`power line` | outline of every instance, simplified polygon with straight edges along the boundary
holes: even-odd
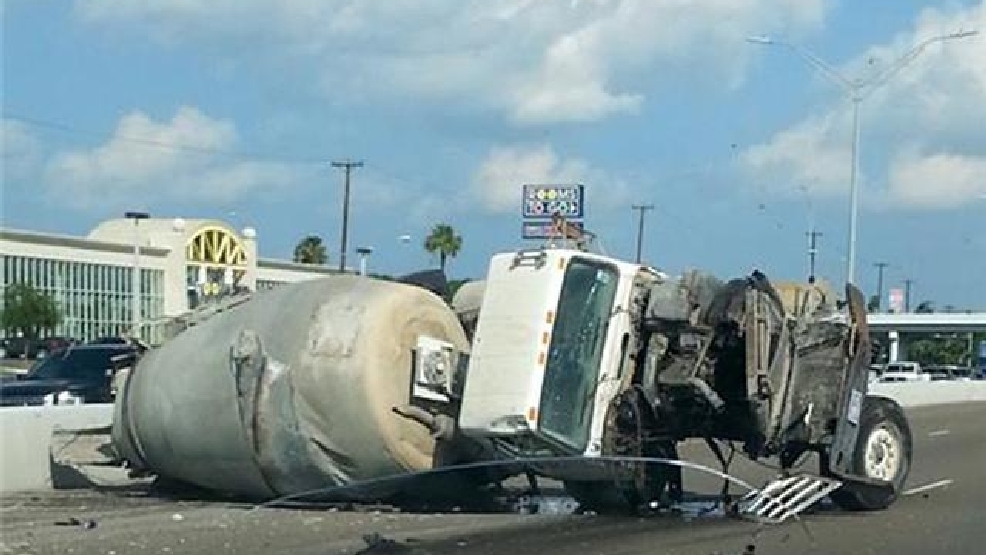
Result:
[[[345,267],[347,243],[350,197],[350,186],[351,170],[354,168],[360,168],[364,166],[362,161],[353,162],[349,160],[332,162],[331,166],[335,168],[344,168],[344,188],[343,213],[340,254],[340,263],[339,268],[340,272],[345,272]]]
[[[324,157],[293,156],[252,151],[239,151],[183,144],[138,137],[111,135],[112,140],[140,145],[152,148],[157,148],[182,152],[190,152],[250,160],[274,162],[306,166],[320,166],[325,163]],[[16,121],[34,127],[47,129],[67,134],[94,138],[103,140],[107,138],[107,133],[83,129],[62,123],[13,114],[3,113],[0,117]],[[375,166],[366,166],[375,175],[403,186],[412,186],[420,189],[425,188],[425,183],[434,179],[413,180],[408,178],[403,170],[400,174],[388,172],[384,168]]]
[[[652,210],[655,208],[653,204],[648,204],[644,205],[631,205],[632,210],[636,210],[639,211],[639,221],[636,246],[636,263],[640,264],[642,257],[642,244],[644,227],[645,211]]]
[[[184,152],[215,155],[235,158],[261,160],[285,163],[310,165],[323,163],[323,159],[315,158],[299,157],[248,151],[237,151],[212,147],[207,147],[163,141],[141,137],[115,135],[111,135],[110,140],[149,147]],[[14,114],[3,113],[2,118],[12,120],[33,127],[55,131],[67,134],[102,139],[107,137],[107,133],[84,129],[62,123]]]

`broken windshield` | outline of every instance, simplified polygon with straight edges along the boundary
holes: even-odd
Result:
[[[558,303],[556,319],[553,328],[541,396],[541,406],[538,427],[540,432],[578,452],[584,451],[589,435],[595,388],[610,316],[618,283],[616,270],[610,265],[581,259],[573,259],[567,268]]]

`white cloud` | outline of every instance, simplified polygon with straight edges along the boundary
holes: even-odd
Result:
[[[359,100],[373,94],[404,102],[411,99],[461,103],[478,110],[494,109],[519,125],[598,120],[617,113],[632,113],[675,69],[737,83],[750,52],[737,46],[748,32],[788,31],[796,34],[821,28],[830,0],[714,0],[698,2],[675,0],[583,0],[579,1],[485,0],[427,0],[411,3],[385,1],[317,0],[179,0],[167,2],[134,2],[130,0],[78,0],[75,9],[80,20],[93,25],[111,25],[155,37],[164,42],[230,58],[247,59],[252,65],[267,57],[268,67],[297,66],[315,71],[319,85],[335,99],[343,93]],[[244,58],[246,50],[259,54]],[[698,63],[704,71],[693,72]]]
[[[9,179],[19,179],[31,174],[40,161],[41,151],[41,144],[29,127],[18,121],[4,118],[0,123],[0,152],[2,167],[0,174],[4,183]]]
[[[940,153],[924,155],[915,150],[909,150],[898,155],[890,165],[889,176],[889,191],[891,200],[906,207],[947,209],[965,206],[970,202],[978,202],[986,198],[986,156],[974,156]]]
[[[600,170],[592,168],[585,161],[575,158],[561,159],[549,144],[535,145],[515,145],[494,147],[480,164],[475,172],[472,182],[472,193],[482,204],[485,209],[491,212],[520,212],[523,184],[584,184],[585,188],[587,211],[608,210],[619,206],[626,207],[629,198],[628,185],[623,181],[613,177]]]
[[[900,34],[887,44],[872,46],[839,69],[845,75],[872,78],[894,67],[894,63],[912,47],[932,37],[972,29],[982,30],[978,36],[932,44],[863,101],[861,112],[863,134],[860,165],[869,171],[871,179],[863,181],[868,197],[916,208],[943,209],[957,206],[977,191],[961,177],[968,167],[979,167],[976,161],[986,158],[983,127],[986,111],[986,1],[964,9],[925,9],[919,14],[912,29]],[[833,92],[838,101],[822,116],[811,116],[777,133],[767,142],[750,147],[739,156],[739,164],[753,182],[775,184],[790,191],[803,188],[818,194],[846,195],[850,163],[851,113],[843,99]],[[907,171],[922,172],[923,186],[907,175]],[[927,188],[934,182],[942,183],[941,196]],[[917,152],[936,152],[925,157]],[[938,178],[928,172],[943,172]]]
[[[587,177],[588,169],[585,163],[579,160],[560,160],[550,145],[535,146],[525,145],[493,148],[477,169],[473,179],[473,192],[487,210],[495,212],[519,211],[521,204],[521,192],[523,184],[558,184],[581,183]]]
[[[740,154],[739,161],[744,169],[767,190],[778,192],[792,192],[800,190],[814,194],[845,193],[850,175],[851,152],[847,138],[834,136],[835,117],[831,115],[823,118],[811,118],[776,134],[770,143],[752,146]]]
[[[230,201],[247,194],[281,189],[292,183],[296,176],[296,168],[278,163],[239,159],[223,154],[235,150],[238,144],[238,134],[231,123],[210,118],[193,107],[181,107],[169,121],[156,121],[138,110],[121,118],[111,138],[103,145],[94,148],[57,153],[48,161],[44,174],[47,191],[53,199],[80,208],[104,205],[108,202],[127,203],[138,197],[143,204],[169,200],[213,202]]]

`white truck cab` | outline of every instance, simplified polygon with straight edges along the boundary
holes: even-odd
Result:
[[[627,376],[628,344],[632,331],[628,308],[636,279],[657,280],[658,274],[649,268],[578,250],[550,249],[497,254],[492,258],[463,392],[459,424],[464,434],[493,439],[501,450],[519,454],[600,455],[605,412]]]
[[[821,476],[802,481],[790,499],[816,499],[831,492],[837,504],[874,509],[890,506],[906,478],[909,461],[863,472],[864,461],[880,455],[867,448],[882,428],[891,431],[894,452],[909,458],[910,432],[901,409],[893,401],[866,396],[870,347],[862,292],[848,285],[848,313],[841,315],[832,304],[798,293],[790,310],[762,272],[726,282],[695,270],[673,280],[649,267],[575,249],[549,248],[497,254],[491,260],[468,358],[458,357],[454,365],[458,379],[448,388],[455,426],[435,426],[438,416],[399,411],[427,425],[438,437],[465,438],[482,446],[485,459],[545,459],[527,468],[562,482],[579,503],[595,510],[621,510],[659,499],[682,500],[681,469],[661,462],[678,459],[676,444],[691,437],[741,442],[743,451],[754,460],[777,456],[786,470],[810,450],[819,454]],[[419,345],[419,356],[430,352],[427,345]],[[564,464],[586,458],[591,464]],[[429,367],[423,355],[419,369]]]

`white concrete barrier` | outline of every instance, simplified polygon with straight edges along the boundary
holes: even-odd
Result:
[[[93,404],[73,406],[8,407],[0,409],[0,493],[43,490],[53,488],[53,477],[52,436],[55,431],[87,431],[103,429],[108,430],[112,423],[113,404]]]
[[[903,407],[912,407],[980,401],[986,401],[986,381],[933,381],[931,382],[897,382],[875,383],[870,384],[869,389],[870,394],[881,395],[894,399]]]

